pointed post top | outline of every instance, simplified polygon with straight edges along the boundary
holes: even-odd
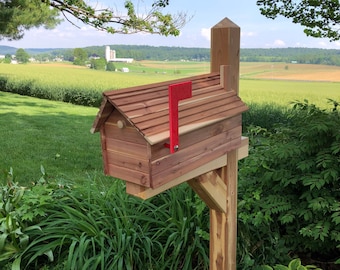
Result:
[[[229,19],[227,18],[225,18],[223,19],[214,26],[211,28],[241,28]]]
[[[231,89],[238,93],[239,91],[239,72],[240,50],[240,27],[227,18],[225,18],[211,28],[211,72],[220,72],[220,65],[225,65],[230,66],[231,79],[230,86],[231,84]]]

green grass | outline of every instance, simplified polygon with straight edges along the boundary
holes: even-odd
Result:
[[[0,145],[0,170],[8,170],[11,166],[19,181],[29,182],[34,181],[40,176],[40,165],[44,166],[48,175],[53,178],[80,181],[86,180],[90,176],[101,174],[102,169],[101,148],[98,134],[91,134],[90,129],[98,109],[80,106],[59,102],[55,102],[13,94],[0,92],[0,136],[1,140]]]

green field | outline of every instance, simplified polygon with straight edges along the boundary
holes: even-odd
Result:
[[[52,92],[63,91],[70,89],[79,89],[79,91],[91,91],[100,92],[110,89],[116,89],[191,76],[209,72],[209,62],[168,62],[142,61],[130,64],[117,63],[117,68],[128,66],[130,73],[98,71],[72,65],[67,63],[15,65],[0,64],[0,77],[8,77],[8,83],[20,88],[23,82],[29,82],[29,87],[47,89]],[[306,98],[312,102],[324,102],[328,98],[340,100],[340,67],[313,65],[302,65],[278,63],[241,63],[240,70],[240,95],[247,102],[274,102],[284,105],[293,100]],[[306,74],[315,80],[306,80]],[[333,80],[328,79],[331,73]]]

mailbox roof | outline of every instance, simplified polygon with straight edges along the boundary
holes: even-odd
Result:
[[[168,86],[172,84],[188,81],[192,81],[192,98],[187,99],[179,102],[179,134],[183,134],[200,128],[205,126],[237,115],[247,110],[247,107],[238,96],[236,92],[232,90],[228,86],[228,73],[225,66],[220,73],[212,73],[176,80],[116,90],[107,91],[103,93],[104,98],[98,114],[91,131],[96,132],[100,130],[100,126],[104,123],[113,110],[117,109],[142,135],[152,145],[156,143],[161,142],[169,138],[169,117]]]

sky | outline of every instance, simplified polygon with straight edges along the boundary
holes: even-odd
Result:
[[[268,19],[260,14],[259,8],[256,5],[256,0],[212,0],[208,1],[192,0],[170,0],[170,5],[167,9],[171,13],[186,12],[191,19],[181,30],[181,34],[177,37],[167,37],[142,33],[128,35],[118,34],[109,34],[95,29],[71,18],[74,23],[80,27],[78,28],[66,21],[63,22],[54,29],[48,30],[42,28],[35,28],[25,32],[24,38],[18,41],[14,41],[0,40],[0,45],[5,45],[20,48],[70,48],[119,44],[130,45],[169,46],[182,47],[189,47],[210,48],[210,28],[226,17],[240,27],[241,31],[241,48],[275,48],[298,47],[320,48],[331,49],[340,49],[340,41],[334,42],[330,42],[326,39],[308,37],[304,34],[301,26],[294,24],[288,19],[280,17],[274,20]],[[96,0],[95,5],[109,6],[122,11],[121,7],[125,0]],[[133,0],[134,3],[138,3],[139,9],[142,11],[152,4],[152,0]]]

